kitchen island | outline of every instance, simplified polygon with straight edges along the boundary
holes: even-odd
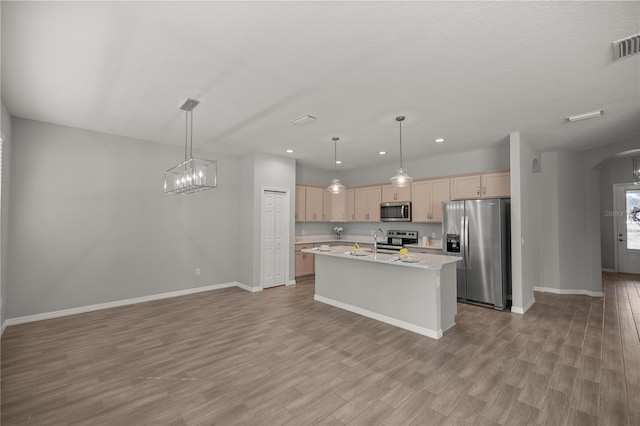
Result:
[[[397,255],[367,252],[353,252],[350,246],[333,246],[324,252],[317,248],[302,250],[316,255],[315,266],[315,300],[430,337],[438,340],[445,331],[455,325],[456,303],[456,262],[462,259],[458,257],[416,253],[406,262],[399,260]]]

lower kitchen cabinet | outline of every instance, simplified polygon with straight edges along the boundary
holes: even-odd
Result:
[[[295,278],[312,275],[315,273],[315,265],[314,260],[315,256],[313,254],[300,252],[304,249],[309,249],[313,247],[313,244],[297,244],[295,247]]]

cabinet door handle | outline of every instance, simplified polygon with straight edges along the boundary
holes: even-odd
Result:
[[[486,195],[486,186],[484,186],[483,189],[483,195]]]
[[[480,196],[480,187],[477,187],[477,192],[476,190],[478,196],[479,194]]]

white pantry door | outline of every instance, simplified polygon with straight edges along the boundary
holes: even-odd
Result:
[[[285,220],[285,194],[280,192],[264,191],[263,196],[263,251],[262,255],[263,263],[263,288],[267,288],[286,284],[285,283],[284,269],[285,265],[285,255],[284,251],[286,244],[284,244],[283,231],[286,225]]]
[[[640,274],[640,186],[632,185],[616,186],[615,207],[615,216],[617,232],[616,237],[617,250],[618,272],[625,273]]]

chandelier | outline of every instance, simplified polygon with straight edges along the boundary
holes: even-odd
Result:
[[[189,194],[215,188],[217,187],[217,161],[198,158],[193,157],[193,109],[199,104],[199,100],[188,98],[180,108],[185,111],[186,118],[185,125],[185,161],[180,163],[164,172],[164,192],[167,194]]]

